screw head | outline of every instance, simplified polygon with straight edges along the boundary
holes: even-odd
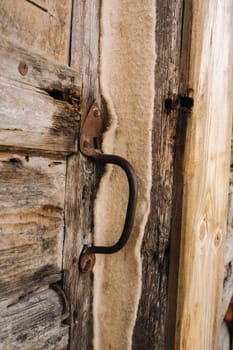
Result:
[[[93,269],[95,262],[95,255],[93,254],[87,254],[83,253],[80,257],[79,263],[79,267],[80,271],[84,273],[91,272]]]
[[[98,109],[94,109],[93,112],[94,117],[97,117],[95,118],[100,117],[100,111]]]
[[[21,75],[24,76],[28,73],[28,67],[26,63],[24,62],[20,62],[18,66],[18,70]]]

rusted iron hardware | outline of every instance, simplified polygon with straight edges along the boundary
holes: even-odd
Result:
[[[82,272],[91,272],[95,261],[94,254],[112,254],[122,249],[127,242],[133,225],[135,213],[137,197],[137,185],[135,171],[129,162],[123,158],[119,156],[108,154],[104,154],[101,150],[103,127],[103,121],[101,113],[97,103],[95,101],[90,109],[90,110],[81,127],[81,130],[79,144],[80,150],[83,155],[90,157],[95,161],[104,164],[108,163],[117,165],[124,171],[127,177],[129,189],[129,195],[124,227],[119,239],[113,246],[84,246],[79,261],[79,267]]]
[[[70,313],[69,307],[69,303],[68,301],[65,293],[61,286],[58,284],[51,284],[50,287],[52,289],[58,294],[62,302],[63,307],[62,314],[62,321],[66,320],[69,316],[69,311]]]

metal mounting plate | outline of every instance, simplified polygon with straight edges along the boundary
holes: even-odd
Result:
[[[94,102],[91,107],[81,127],[80,139],[79,141],[80,151],[85,155],[89,157],[93,157],[96,153],[96,151],[101,151],[102,136],[103,128],[103,121],[100,110],[98,106],[97,102]]]

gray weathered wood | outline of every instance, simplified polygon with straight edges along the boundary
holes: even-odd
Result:
[[[69,330],[67,325],[61,323],[64,317],[62,313],[63,307],[62,301],[56,292],[51,289],[47,289],[42,291],[29,295],[18,302],[4,309],[0,307],[0,349],[5,350],[38,350],[44,349],[49,350],[55,349],[58,350],[67,349],[68,337]]]
[[[223,321],[226,314],[227,310],[231,303],[233,295],[233,268],[232,270],[233,262],[233,254],[232,250],[233,242],[233,140],[232,138],[231,147],[231,160],[230,179],[228,199],[228,213],[227,232],[225,245],[224,264],[224,272],[223,291],[221,309],[221,320]],[[226,331],[226,325],[223,324],[220,331],[220,349],[229,349],[229,333],[226,337],[227,332]],[[232,323],[232,316],[231,319],[229,323]]]
[[[221,326],[220,335],[220,341],[219,350],[231,350],[230,345],[230,336],[229,331],[225,322],[223,322]]]
[[[221,315],[223,320],[229,304],[233,295],[233,268],[232,270],[233,262],[233,254],[232,250],[233,242],[233,162],[231,162],[230,180],[229,193],[229,198],[228,204],[229,202],[228,211],[228,218],[227,233],[225,247],[225,257],[224,255],[225,263],[224,280],[223,287],[222,310]],[[232,161],[233,159],[233,141],[232,143]]]
[[[40,286],[55,282],[61,278],[64,225],[63,209],[64,205],[66,163],[60,159],[51,159],[27,156],[26,157],[13,154],[2,153],[0,156],[0,268],[1,272],[0,289],[0,300],[5,302],[8,305],[16,300],[21,296],[35,290]]]
[[[21,46],[14,41],[8,39],[2,35],[0,35],[0,52],[1,56],[0,67],[0,76],[8,79],[13,82],[18,82],[26,85],[30,85],[31,87],[41,89],[44,93],[54,90],[61,93],[70,93],[70,98],[72,97],[72,93],[78,93],[80,89],[80,73],[68,66],[47,58],[41,54],[37,54]],[[21,62],[26,63],[27,69],[24,76],[20,72],[19,65]]]
[[[0,291],[0,349],[47,349],[67,349],[69,326],[61,322],[69,316],[63,313],[63,304],[57,293],[47,287],[62,278],[62,258],[64,235],[64,208],[66,161],[64,156],[77,151],[77,135],[79,128],[80,78],[77,72],[60,63],[68,64],[69,60],[71,0],[6,0],[2,0],[0,9],[0,150],[5,152],[0,153],[0,268],[1,272]],[[51,61],[52,57],[61,63]]]
[[[155,86],[153,140],[153,168],[151,198],[151,206],[150,213],[144,236],[141,254],[143,263],[142,270],[142,291],[133,338],[133,349],[137,350],[148,349],[163,349],[166,337],[165,328],[166,313],[168,300],[167,290],[168,286],[169,247],[170,241],[173,187],[174,165],[174,154],[177,122],[178,118],[179,68],[181,34],[182,14],[182,5],[183,1],[168,1],[160,0],[156,2],[156,28],[155,35],[157,59],[155,69]],[[165,99],[166,103],[167,108],[165,108]]]
[[[176,332],[176,312],[177,308],[178,280],[180,253],[181,214],[183,209],[183,204],[182,200],[183,196],[184,176],[184,157],[186,137],[187,125],[188,120],[191,116],[189,109],[184,107],[179,110],[176,134],[176,143],[174,157],[174,181],[173,190],[171,228],[170,249],[169,253],[170,257],[168,293],[167,310],[167,317],[165,331],[165,349],[167,350],[174,349],[174,345]],[[190,55],[191,46],[190,48],[192,28],[192,0],[183,2],[182,35],[182,43],[180,51],[181,55],[180,60],[180,70],[179,91],[183,96],[192,97],[192,90],[189,90]]]
[[[88,350],[92,349],[92,341],[93,337],[92,324],[92,273],[85,274],[80,273],[77,266],[81,250],[84,243],[91,243],[92,237],[94,199],[97,186],[98,178],[95,167],[91,161],[79,154],[69,158],[67,172],[66,197],[66,208],[65,212],[66,232],[64,246],[64,288],[67,294],[70,305],[70,350]],[[82,100],[81,111],[84,118],[94,98],[100,103],[98,72],[99,44],[99,16],[100,0],[88,1],[74,0],[72,34],[71,59],[71,66],[78,71],[82,77]]]
[[[0,67],[0,149],[27,150],[39,150],[42,152],[54,152],[69,153],[77,151],[77,135],[79,128],[79,105],[80,101],[79,84],[80,79],[77,72],[67,67],[48,60],[39,55],[36,55],[20,47],[1,36],[0,45],[0,52],[1,56]],[[22,75],[19,70],[20,62],[27,66],[25,75]]]

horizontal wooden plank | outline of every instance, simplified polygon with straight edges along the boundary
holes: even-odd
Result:
[[[5,304],[9,304],[30,291],[36,290],[39,286],[48,284],[59,280],[62,267],[62,250],[64,235],[64,219],[63,215],[66,165],[65,161],[59,160],[52,160],[47,158],[22,156],[7,154],[0,154],[0,269],[1,273],[0,288],[0,301],[4,301]]]
[[[31,150],[43,152],[56,153],[60,152],[65,154],[77,151],[77,136],[79,125],[79,118],[72,106],[65,102],[59,101],[37,91],[23,89],[22,85],[15,86],[9,85],[6,81],[0,80],[0,150]]]
[[[63,349],[67,349],[68,341],[68,336],[69,326],[61,323],[63,318],[62,312],[63,308],[62,301],[56,292],[51,289],[47,289],[40,292],[32,294],[22,299],[17,303],[5,309],[0,309],[0,349],[15,350],[13,349],[21,350],[19,349],[28,350],[45,349],[47,350],[54,349],[58,350]]]
[[[1,0],[0,13],[0,32],[11,39],[15,39],[22,45],[27,47],[31,50],[39,52],[64,63],[68,63],[69,53],[70,23],[70,19],[72,0]]]
[[[77,151],[77,136],[79,129],[79,119],[80,121],[79,108],[80,101],[79,84],[80,80],[78,74],[73,70],[67,67],[48,60],[38,55],[33,54],[0,36],[0,119],[0,149],[31,150],[38,150],[46,152],[60,152],[65,154]]]
[[[0,34],[0,53],[1,57],[0,64],[0,76],[15,81],[25,84],[27,84],[45,91],[57,90],[62,91],[70,90],[70,94],[74,93],[79,94],[80,88],[80,73],[66,65],[57,62],[27,49],[8,39],[4,36]],[[20,63],[25,63],[28,67],[20,66],[19,68]]]

